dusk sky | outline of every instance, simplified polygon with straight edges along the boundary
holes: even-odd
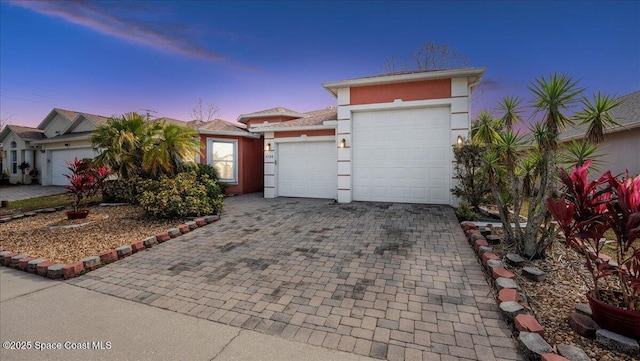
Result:
[[[280,106],[299,111],[308,111],[336,104],[335,99],[322,87],[321,83],[384,73],[384,61],[392,55],[405,59],[426,41],[448,45],[468,58],[471,66],[488,68],[480,86],[473,96],[473,114],[493,104],[505,95],[519,95],[530,99],[527,87],[532,79],[555,71],[568,73],[580,79],[588,94],[599,91],[620,96],[640,90],[640,1],[525,1],[503,2],[476,1],[420,2],[259,1],[237,2],[201,1],[113,1],[9,0],[0,3],[0,117],[14,124],[36,126],[55,107],[108,116],[149,109],[154,116],[190,120],[190,112],[199,97],[220,107],[219,118],[235,121],[239,114]]]

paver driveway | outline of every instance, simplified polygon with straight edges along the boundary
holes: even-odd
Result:
[[[229,198],[221,221],[95,271],[69,282],[89,289],[210,320],[276,335],[293,340],[388,360],[512,360],[519,359],[508,329],[498,313],[495,300],[472,251],[465,239],[451,208],[443,206],[378,203],[333,204],[326,200],[298,199],[262,199],[258,194]]]

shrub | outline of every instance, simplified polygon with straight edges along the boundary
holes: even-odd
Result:
[[[109,176],[109,172],[107,168],[103,166],[101,167],[95,166],[83,160],[78,160],[76,157],[73,162],[66,162],[67,167],[72,173],[63,175],[71,182],[66,187],[72,195],[74,199],[73,207],[75,212],[78,212],[82,200],[94,196],[102,188],[104,180]]]
[[[140,182],[138,178],[134,177],[126,180],[122,179],[109,180],[104,183],[102,194],[102,198],[103,202],[112,203],[130,203],[134,204],[137,203],[137,183]]]
[[[477,220],[478,216],[473,210],[471,206],[468,203],[464,202],[460,202],[459,206],[455,211],[456,216],[460,222],[467,221]]]
[[[454,147],[454,154],[456,162],[454,168],[455,176],[458,180],[457,184],[451,190],[452,194],[464,201],[467,207],[471,207],[474,211],[478,211],[480,206],[488,203],[491,194],[491,190],[487,175],[482,169],[484,156],[484,148],[478,145],[470,144],[467,140],[464,144]]]
[[[223,198],[222,193],[215,181],[204,174],[199,181],[195,172],[183,172],[172,178],[163,175],[159,180],[151,179],[141,180],[138,185],[139,192],[137,199],[146,212],[152,216],[161,218],[201,216],[214,213],[221,210],[223,206]]]

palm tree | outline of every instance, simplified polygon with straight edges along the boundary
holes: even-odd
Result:
[[[506,96],[499,102],[497,110],[504,115],[498,119],[499,121],[506,129],[508,131],[512,130],[513,126],[517,123],[522,119],[521,114],[520,106],[522,102],[522,99],[516,96]]]
[[[152,174],[157,175],[163,174],[172,175],[176,173],[179,163],[193,162],[195,157],[200,151],[200,144],[198,134],[193,128],[171,124],[160,123],[161,131],[155,140],[154,145],[147,150],[144,154],[142,162],[142,166],[143,170]]]
[[[605,128],[619,125],[608,112],[622,103],[622,100],[618,98],[602,94],[599,92],[593,96],[593,103],[585,96],[581,100],[584,109],[573,117],[578,121],[580,121],[580,125],[588,124],[588,127],[586,137],[592,143],[598,144],[604,141],[604,134]]]
[[[97,164],[104,165],[112,169],[120,178],[125,179],[136,175],[140,173],[142,169],[142,161],[145,151],[149,148],[160,129],[158,125],[148,122],[145,117],[136,113],[128,113],[120,117],[113,117],[108,120],[107,123],[98,127],[92,136],[91,140],[94,146],[103,151],[94,159]]]

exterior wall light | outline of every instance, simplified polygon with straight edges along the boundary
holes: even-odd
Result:
[[[462,136],[460,135],[458,135],[457,138],[457,144],[458,146],[462,146],[464,141]]]
[[[346,141],[343,137],[339,143],[339,148],[345,148],[346,146]]]
[[[271,151],[271,143],[267,143],[265,146],[264,150],[267,151]]]

